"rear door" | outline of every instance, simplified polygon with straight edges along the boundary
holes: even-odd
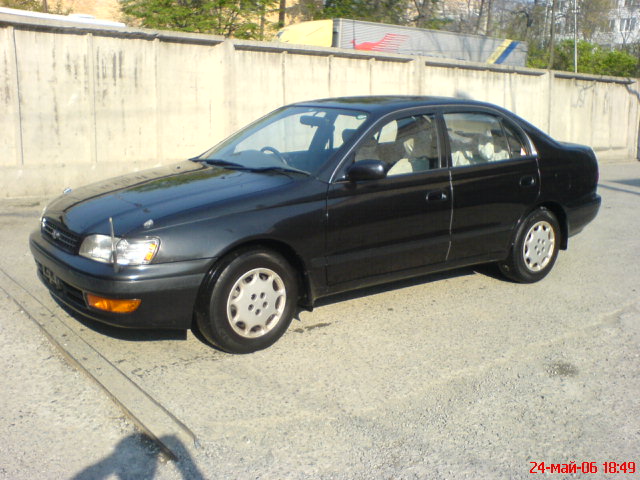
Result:
[[[507,254],[512,234],[519,221],[532,207],[538,199],[540,180],[536,154],[525,133],[513,122],[494,110],[468,109],[446,109],[443,118],[446,129],[446,137],[453,193],[453,208],[451,249],[448,260],[457,261],[465,259],[482,261],[500,258]]]

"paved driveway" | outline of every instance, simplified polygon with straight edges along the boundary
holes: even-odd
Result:
[[[191,334],[122,331],[74,319],[59,308],[36,279],[27,244],[28,232],[37,225],[40,202],[16,201],[0,204],[1,287],[13,297],[21,290],[23,313],[3,294],[0,339],[5,380],[0,381],[0,426],[6,446],[0,448],[0,478],[65,478],[85,471],[82,478],[107,478],[101,472],[135,468],[150,478],[379,479],[514,479],[537,478],[529,469],[556,464],[596,462],[598,474],[565,475],[546,472],[550,478],[638,478],[638,474],[605,475],[603,462],[635,462],[640,470],[640,306],[640,163],[602,166],[600,192],[604,199],[600,215],[583,233],[569,240],[569,251],[562,252],[550,276],[536,285],[520,285],[505,281],[490,268],[467,269],[359,292],[325,302],[312,313],[303,313],[279,342],[268,350],[245,356],[226,355],[207,346]],[[198,446],[186,445],[182,462],[159,462],[157,452],[93,383],[64,364],[26,313],[41,321],[48,311],[196,435]],[[52,416],[71,423],[75,435],[68,435]],[[70,462],[60,461],[60,450],[69,449]],[[25,402],[36,407],[18,410]]]

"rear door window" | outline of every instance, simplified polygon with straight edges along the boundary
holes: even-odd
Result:
[[[498,162],[521,157],[527,154],[526,145],[521,136],[515,129],[505,123],[502,118],[487,113],[471,112],[463,113],[445,113],[444,118],[450,145],[452,166],[457,167]]]

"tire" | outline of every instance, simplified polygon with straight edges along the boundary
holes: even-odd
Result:
[[[556,260],[561,239],[561,233],[559,224],[555,216],[543,206],[528,215],[521,224],[517,231],[509,256],[505,261],[498,264],[503,275],[512,280],[521,283],[534,283],[545,277],[551,270]]]
[[[224,258],[214,272],[213,277],[206,288],[205,300],[197,312],[196,321],[201,334],[212,344],[229,353],[249,353],[269,347],[279,339],[287,329],[296,311],[298,300],[298,287],[297,276],[287,261],[277,253],[263,249],[253,249],[237,252]]]

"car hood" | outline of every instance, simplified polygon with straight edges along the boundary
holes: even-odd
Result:
[[[147,220],[153,220],[155,224],[177,213],[192,211],[224,202],[231,201],[293,182],[290,177],[281,173],[265,172],[236,171],[195,162],[188,161],[177,164],[124,175],[76,189],[57,198],[47,207],[45,215],[63,224],[72,231],[80,234],[109,232],[109,216],[113,219],[116,235],[123,235],[142,226]]]

